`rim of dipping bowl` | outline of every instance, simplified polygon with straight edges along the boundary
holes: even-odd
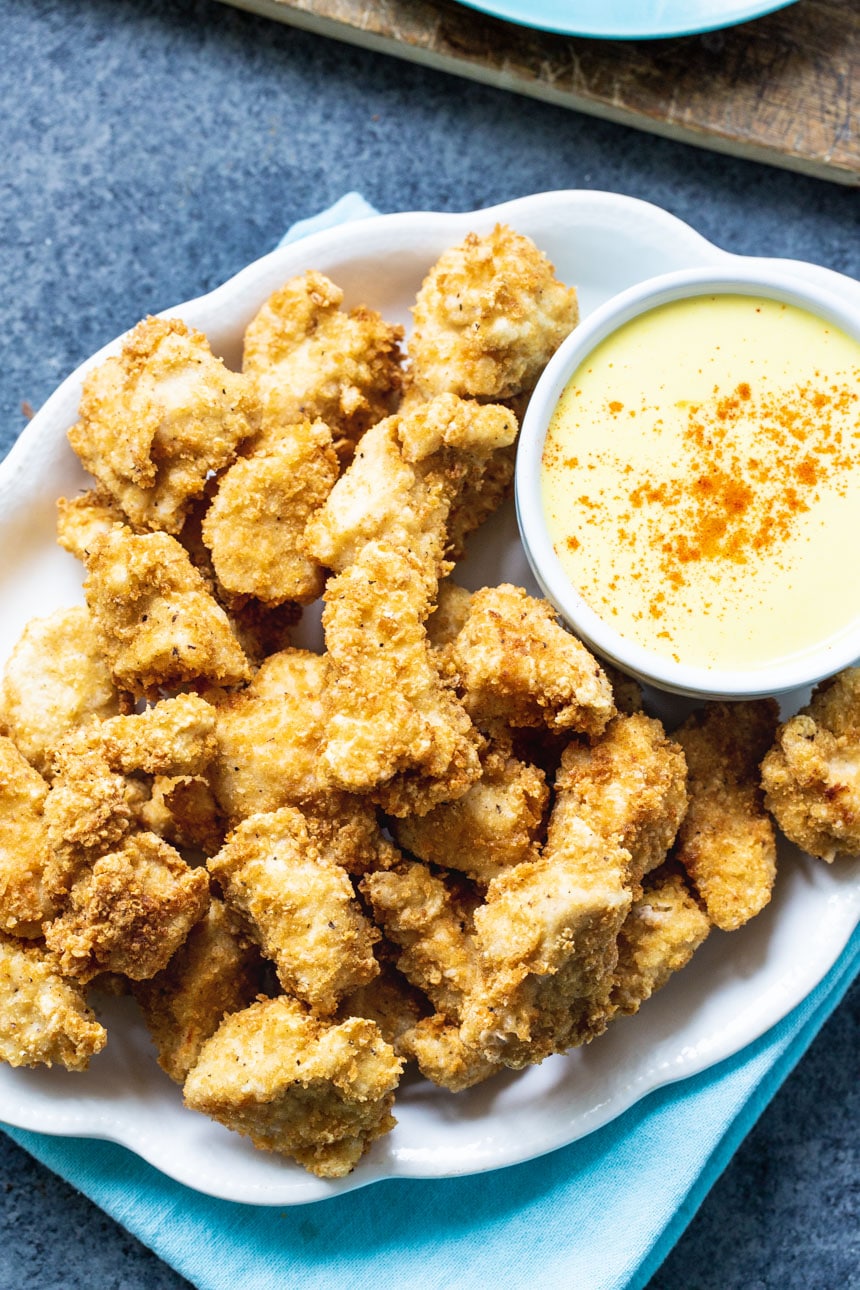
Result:
[[[678,271],[647,280],[607,300],[566,338],[545,369],[531,397],[520,433],[515,476],[515,499],[518,524],[527,558],[541,590],[576,636],[600,656],[638,680],[670,692],[697,698],[743,699],[782,693],[815,683],[855,662],[860,654],[860,577],[856,617],[838,633],[792,658],[749,670],[709,668],[677,663],[623,636],[587,604],[566,574],[551,542],[542,501],[542,454],[552,415],[568,382],[589,354],[606,338],[633,319],[660,306],[691,297],[715,295],[755,295],[798,307],[828,321],[860,344],[860,311],[845,304],[834,292],[811,285],[777,268],[770,272],[760,266],[753,269],[698,269]],[[846,553],[846,594],[851,595],[850,570],[857,553]]]

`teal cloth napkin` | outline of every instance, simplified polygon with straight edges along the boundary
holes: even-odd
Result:
[[[641,1290],[677,1241],[736,1149],[846,992],[860,968],[860,928],[827,976],[801,1004],[756,1042],[704,1073],[654,1092],[610,1124],[578,1142],[525,1164],[473,1177],[437,1181],[391,1180],[315,1204],[287,1209],[242,1205],[208,1198],[170,1180],[120,1146],[91,1140],[56,1138],[8,1128],[9,1137],[99,1205],[201,1290],[376,1290],[381,1285],[406,1290],[450,1290],[478,1286],[515,1290],[535,1283],[552,1290]],[[287,240],[376,212],[357,194],[349,194],[326,212],[289,230]]]

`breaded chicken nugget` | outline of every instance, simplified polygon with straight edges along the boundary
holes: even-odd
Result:
[[[136,984],[133,990],[158,1053],[159,1064],[172,1079],[181,1085],[197,1061],[204,1044],[216,1030],[225,1016],[244,1009],[254,1001],[261,988],[263,973],[259,951],[242,932],[236,919],[220,900],[213,898],[206,916],[192,928],[187,939],[163,970],[150,979]]]
[[[98,751],[111,770],[125,774],[140,773],[155,775],[197,775],[205,771],[215,755],[217,747],[215,734],[216,714],[214,707],[197,694],[182,694],[161,701],[139,712],[90,723],[65,738],[54,752],[54,767],[64,769],[72,759],[85,751]]]
[[[485,443],[480,452],[472,451],[458,462],[459,472],[456,491],[448,489],[452,495],[447,523],[446,555],[455,562],[465,556],[465,539],[491,516],[512,492],[516,457],[516,443],[509,434],[506,441],[500,438],[493,444]],[[464,408],[493,407],[497,418],[507,416],[515,437],[524,407],[518,411],[510,406],[510,400],[484,406],[473,400],[461,400],[452,394],[440,395],[429,401],[417,391],[411,398],[402,400],[398,413],[402,423],[420,417],[436,406],[452,406],[458,403]]]
[[[685,750],[689,773],[690,804],[679,832],[676,853],[713,922],[724,931],[733,930],[743,925],[769,902],[776,874],[776,841],[773,826],[764,809],[759,782],[759,766],[775,735],[779,711],[773,699],[739,703],[712,703],[692,715],[673,735]]]
[[[0,934],[0,1060],[14,1067],[60,1064],[70,1071],[86,1070],[91,1057],[104,1047],[108,1036],[87,1005],[80,985],[60,976],[51,960],[36,945],[26,945]]]
[[[574,1032],[575,1008],[607,988],[617,959],[617,934],[632,901],[626,883],[630,855],[612,842],[603,842],[588,826],[566,814],[563,790],[543,855],[512,867],[490,882],[484,904],[475,889],[415,862],[405,861],[388,872],[369,874],[361,883],[378,923],[399,949],[397,968],[432,1001],[437,1016],[419,1023],[398,1041],[398,1050],[417,1058],[429,1079],[455,1090],[490,1076],[502,1065],[518,1069],[581,1040]]]
[[[395,816],[428,809],[436,802],[457,797],[480,775],[476,732],[449,685],[443,684],[430,653],[423,624],[429,612],[436,578],[428,578],[425,564],[414,556],[380,543],[367,543],[357,560],[327,585],[323,621],[328,652],[328,681],[325,695],[326,733],[323,761],[332,781],[347,791],[374,792],[386,811]]]
[[[67,757],[62,744],[58,751],[53,782],[45,802],[44,813],[49,845],[49,851],[44,873],[45,890],[54,901],[64,901],[75,882],[87,872],[96,859],[122,844],[124,838],[138,827],[140,808],[149,795],[145,784],[110,769],[100,749],[74,748]]]
[[[83,586],[87,602],[95,620],[115,685],[138,696],[152,693],[160,687],[205,681],[226,686],[251,678],[249,665],[222,609],[215,602],[181,544],[162,532],[135,536],[128,528],[116,528],[96,542],[88,557],[88,576]]]
[[[306,551],[303,539],[306,523],[326,499],[337,478],[338,466],[329,429],[322,421],[305,421],[284,427],[278,439],[233,464],[222,477],[202,525],[202,538],[211,551],[214,569],[221,586],[231,593],[253,596],[266,605],[279,605],[288,600],[307,605],[319,597],[325,580],[321,566]]]
[[[362,913],[346,871],[325,859],[311,838],[301,811],[289,806],[272,813],[252,816],[235,829],[220,852],[207,863],[211,873],[221,885],[228,904],[240,912],[265,955],[274,962],[283,988],[322,1014],[332,1014],[343,995],[371,980],[379,971],[372,948],[379,935]]]
[[[587,824],[601,839],[615,841],[630,854],[629,883],[635,889],[644,875],[664,861],[687,809],[686,762],[681,746],[666,735],[661,722],[641,714],[613,718],[603,735],[590,746],[572,741],[564,751],[555,787],[563,795],[564,811]]]
[[[58,499],[57,540],[60,546],[81,561],[85,562],[96,541],[110,532],[116,524],[127,524],[128,520],[120,507],[106,491],[96,487],[70,500],[63,498]]]
[[[445,470],[446,458],[438,458],[446,448],[451,454],[451,470],[454,463],[488,461],[495,450],[512,447],[518,432],[518,422],[507,407],[496,404],[483,404],[445,392],[399,416],[397,433],[404,460],[415,464],[441,461]]]
[[[319,1177],[342,1177],[350,1172],[373,1141],[393,1129],[395,1121],[390,1112],[403,1065],[372,1022],[355,1017],[334,1025],[311,1016],[298,1001],[285,997],[258,1002],[226,1018],[202,1051],[184,1086],[185,1104],[250,1137],[256,1147],[289,1156]]]
[[[459,561],[465,554],[467,537],[487,520],[513,492],[516,455],[516,444],[511,444],[494,450],[488,459],[480,461],[475,468],[470,466],[452,504],[448,519],[446,555],[451,561]]]
[[[306,545],[321,563],[340,573],[356,560],[366,543],[377,540],[407,550],[424,559],[436,575],[442,571],[442,558],[448,546],[448,518],[466,486],[475,488],[491,465],[495,451],[511,446],[517,434],[517,421],[507,409],[444,396],[413,409],[408,415],[391,417],[373,427],[362,440],[356,456],[306,530]],[[460,538],[466,521],[461,519]]]
[[[631,1015],[677,971],[684,967],[709,934],[711,923],[689,891],[682,874],[668,866],[662,866],[647,876],[641,897],[635,901],[619,933],[618,946],[618,961],[613,977],[610,1004],[610,1013]]]
[[[831,863],[837,854],[860,855],[860,668],[849,668],[817,687],[808,706],[778,729],[774,746],[765,758],[761,768],[766,806],[788,838],[805,850]]]
[[[463,872],[475,880],[486,883],[506,869],[528,858],[535,848],[549,796],[545,775],[536,767],[521,761],[512,755],[509,747],[495,741],[481,755],[482,775],[463,796],[452,802],[441,803],[422,817],[412,816],[394,822],[393,828],[398,844],[422,860]]]
[[[489,722],[501,719],[515,727],[545,726],[554,731],[567,730],[599,735],[615,712],[611,688],[598,663],[582,644],[559,625],[555,612],[547,602],[531,597],[521,588],[505,584],[473,593],[466,622],[455,639],[443,650],[443,668],[456,679],[467,712],[481,729]]]
[[[121,849],[100,857],[72,886],[62,914],[45,927],[45,940],[64,974],[86,983],[103,971],[116,972],[138,981],[151,977],[164,968],[193,927],[205,914],[209,903],[209,880],[204,869],[190,869],[174,849],[154,834],[140,833],[126,837]]]
[[[68,734],[55,749],[52,764],[53,782],[44,807],[50,851],[45,873],[46,888],[55,899],[62,899],[95,859],[113,849],[146,818],[150,792],[142,775],[195,775],[205,770],[215,751],[214,726],[216,713],[207,702],[195,695],[183,695],[162,702],[140,713],[95,721]]]
[[[338,1021],[351,1017],[362,1017],[377,1024],[385,1040],[393,1046],[398,1055],[402,1055],[399,1048],[400,1038],[428,1013],[430,1006],[425,996],[411,985],[394,967],[385,963],[376,977],[367,984],[346,995],[341,1002],[337,1015]]]
[[[218,480],[214,477],[207,482],[203,496],[192,503],[177,539],[186,551],[193,566],[200,574],[207,589],[225,612],[231,628],[249,660],[258,665],[265,657],[290,645],[290,628],[300,620],[303,607],[290,600],[277,605],[264,604],[252,595],[228,591],[217,576],[210,551],[203,539],[203,523],[218,486]]]
[[[399,431],[403,454],[409,461],[423,462],[426,477],[440,470],[446,479],[450,506],[446,524],[445,556],[448,561],[460,560],[465,553],[465,538],[488,519],[512,491],[519,420],[508,407],[498,404],[483,405],[448,394],[439,396],[416,408],[410,414],[402,413]]]
[[[203,539],[202,526],[218,485],[218,480],[214,477],[207,481],[203,496],[192,503],[177,539],[186,551],[193,566],[200,574],[207,589],[225,612],[232,631],[250,661],[258,664],[270,654],[290,645],[290,628],[300,620],[303,607],[290,600],[277,605],[267,605],[250,595],[228,591],[217,576],[210,551]]]
[[[233,824],[253,814],[272,811],[289,804],[304,804],[319,799],[330,783],[322,759],[324,732],[324,691],[327,666],[324,657],[305,650],[287,649],[266,659],[245,691],[214,697],[218,751],[209,775],[219,805]]]
[[[156,775],[153,780],[150,798],[142,803],[138,811],[138,817],[144,830],[155,833],[177,848],[199,851],[213,856],[223,844],[227,829],[226,820],[218,805],[208,779],[203,776],[193,775],[170,776]]]
[[[48,860],[48,836],[44,810],[48,787],[40,775],[23,758],[10,739],[0,736],[0,930],[16,936],[41,936],[42,922],[53,915],[54,908],[45,884],[45,871]]]
[[[43,774],[48,772],[52,748],[68,732],[92,717],[105,718],[120,712],[120,700],[102,655],[100,639],[88,610],[81,606],[57,611],[48,617],[33,619],[28,623],[7,662],[0,691],[0,728],[4,728],[30,763]]]
[[[579,821],[571,818],[557,804],[550,821],[548,840],[540,858],[517,865],[488,884],[486,903],[475,912],[475,936],[485,968],[486,984],[463,1011],[462,1037],[468,1045],[480,1048],[486,1056],[517,1068],[570,1046],[570,1012],[575,1003],[599,994],[617,962],[617,936],[630,908],[631,894],[626,882],[630,854],[613,842],[605,842]]]
[[[504,1068],[500,1062],[490,1059],[480,1050],[466,1044],[458,1025],[438,1014],[420,1020],[400,1037],[396,1049],[399,1055],[416,1061],[422,1075],[435,1084],[456,1093],[463,1091],[497,1074]]]
[[[450,875],[434,874],[425,864],[404,860],[387,871],[368,874],[361,882],[360,889],[372,906],[377,924],[397,948],[396,967],[412,985],[427,995],[436,1010],[447,1018],[458,1019],[467,998],[480,990],[482,981],[480,958],[472,936],[472,915],[478,898],[465,884],[457,881]]]
[[[167,320],[150,317],[139,323],[127,337],[119,355],[108,359],[85,377],[78,422],[69,432],[69,441],[82,462],[138,528],[179,533],[189,501],[201,494],[209,472],[221,470],[232,460],[240,443],[259,429],[259,409],[250,380],[229,370],[212,354],[205,336],[176,319]]]
[[[577,293],[556,280],[553,266],[530,239],[500,224],[484,237],[471,232],[462,243],[446,251],[425,277],[413,310],[415,327],[408,346],[415,386],[428,398],[448,391],[462,396],[496,400],[511,397],[531,389],[553,353],[578,322]]]
[[[344,293],[320,272],[310,271],[292,279],[270,297],[245,331],[243,370],[251,379],[260,399],[265,436],[270,437],[303,418],[320,418],[333,429],[338,454],[347,462],[362,434],[373,424],[392,412],[401,386],[399,343],[403,336],[403,327],[386,324],[376,311],[360,306],[347,313],[340,309]]]
[[[484,966],[485,988],[464,1010],[460,1036],[469,1045],[515,1069],[588,1040],[602,1029],[618,955],[618,937],[643,873],[663,859],[686,806],[685,767],[682,751],[665,737],[661,724],[643,716],[616,717],[592,747],[573,741],[563,755],[555,786],[555,800],[541,854],[516,866],[489,882],[485,904],[475,912],[475,936]]]
[[[425,623],[429,641],[432,647],[440,650],[453,641],[468,622],[472,593],[455,582],[451,576],[440,581],[435,607]]]
[[[308,524],[305,535],[307,549],[326,567],[341,573],[354,562],[368,542],[381,540],[399,549],[410,550],[425,557],[432,573],[441,559],[450,500],[446,480],[440,475],[426,480],[425,473],[403,458],[398,435],[399,419],[392,416],[372,427],[364,436],[351,464],[338,481],[324,505]]]
[[[383,835],[377,816],[376,808],[368,798],[333,790],[319,799],[301,806],[310,837],[324,860],[338,865],[354,876],[361,876],[371,870],[388,868],[400,857],[397,848]]]

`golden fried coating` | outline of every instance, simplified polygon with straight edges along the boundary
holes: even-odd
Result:
[[[590,746],[572,741],[563,754],[555,788],[563,794],[564,810],[590,827],[602,839],[616,842],[630,854],[629,883],[635,888],[646,874],[664,860],[687,809],[686,770],[685,756],[679,744],[668,738],[660,722],[641,714],[615,717],[602,736]]]
[[[468,621],[472,593],[452,580],[450,576],[440,582],[435,606],[426,623],[426,628],[429,641],[432,647],[440,650],[452,643]]]
[[[137,713],[109,718],[100,722],[92,722],[67,736],[55,750],[53,762],[54,769],[64,770],[70,761],[84,752],[98,751],[111,770],[125,774],[140,773],[166,775],[197,775],[205,771],[215,755],[217,747],[215,735],[216,713],[212,705],[196,694],[182,694],[158,702]]]
[[[516,443],[495,449],[488,459],[480,459],[476,467],[468,469],[450,511],[447,524],[448,536],[446,555],[451,561],[458,561],[464,557],[466,538],[489,518],[513,492],[516,455]]]
[[[229,591],[219,580],[212,559],[212,555],[203,538],[203,523],[217,490],[219,481],[214,475],[206,484],[203,495],[191,503],[177,539],[187,553],[192,565],[202,578],[206,589],[225,613],[229,626],[250,663],[257,667],[268,655],[290,646],[292,628],[302,617],[302,606],[288,599],[277,605],[265,604],[251,595]]]
[[[385,1040],[393,1046],[398,1056],[402,1055],[399,1047],[400,1038],[416,1024],[429,1010],[429,1005],[424,995],[416,989],[394,968],[385,963],[377,976],[367,984],[347,994],[341,1002],[337,1015],[338,1021],[351,1017],[362,1017],[377,1024]]]
[[[100,749],[73,749],[67,758],[63,746],[57,753],[56,774],[45,802],[44,815],[50,847],[44,873],[45,889],[54,901],[64,901],[73,885],[98,857],[121,845],[125,837],[137,828],[140,808],[148,796],[146,785],[110,769]]]
[[[150,791],[142,775],[194,776],[205,770],[215,751],[214,726],[216,713],[207,702],[195,695],[183,695],[163,701],[140,713],[94,721],[69,733],[54,750],[52,764],[53,782],[44,806],[50,851],[45,873],[45,885],[54,899],[62,899],[93,861],[121,843],[150,813]]]
[[[769,902],[776,874],[776,839],[772,823],[766,813],[759,784],[759,766],[774,737],[779,716],[776,701],[767,699],[741,703],[712,703],[694,714],[673,734],[684,749],[689,770],[690,805],[679,831],[676,854],[714,923],[725,932],[742,926]]]
[[[0,726],[11,736],[19,750],[41,774],[48,773],[52,747],[68,732],[92,717],[105,718],[120,712],[120,702],[101,652],[100,641],[88,610],[81,606],[65,610],[59,610],[48,617],[33,619],[27,624],[6,665],[0,692]]]
[[[272,811],[289,804],[303,804],[319,799],[329,784],[322,758],[324,727],[323,705],[326,668],[324,657],[304,650],[286,649],[266,659],[245,691],[215,698],[218,753],[211,769],[211,782],[219,805],[233,824],[253,814]]]
[[[210,871],[221,886],[228,904],[241,913],[266,956],[274,962],[283,988],[324,1015],[334,1012],[343,995],[370,981],[379,971],[372,948],[379,935],[362,913],[346,871],[324,857],[313,841],[300,810],[285,806],[276,812],[252,816],[235,829],[220,852],[207,863]]]
[[[667,738],[660,723],[643,716],[616,717],[593,745],[572,741],[562,757],[545,843],[539,856],[508,869],[489,883],[485,903],[475,911],[475,940],[480,951],[485,980],[481,994],[469,1000],[461,1015],[461,1039],[470,1047],[514,1069],[590,1039],[603,1029],[618,955],[618,936],[644,873],[663,860],[686,806],[685,765],[682,751]]]
[[[344,293],[320,272],[311,271],[290,280],[269,298],[246,329],[242,370],[251,378],[260,399],[265,437],[272,437],[302,418],[321,418],[334,432],[338,454],[346,462],[364,431],[393,411],[401,385],[399,341],[403,338],[403,328],[387,324],[376,311],[360,306],[347,313],[340,309]]]
[[[423,863],[405,860],[387,871],[368,874],[359,886],[372,907],[376,921],[391,942],[398,947],[396,966],[411,984],[426,994],[437,1011],[449,1018],[458,1018],[466,998],[481,989],[481,964],[471,934],[471,916],[475,902],[467,888],[446,877],[432,873]]]
[[[192,928],[185,943],[175,953],[166,967],[151,979],[136,984],[133,990],[158,1053],[158,1063],[175,1082],[182,1084],[197,1061],[204,1044],[217,1029],[224,1017],[248,1007],[256,998],[262,983],[262,963],[258,950],[242,932],[235,918],[222,902],[213,898],[206,916]]]
[[[488,460],[495,451],[512,447],[518,432],[518,422],[507,407],[496,404],[482,404],[470,399],[463,399],[449,392],[445,392],[399,416],[397,433],[404,460],[411,463],[440,463],[450,471],[464,463],[466,467]],[[450,453],[449,457],[438,457],[446,448]]]
[[[487,1057],[517,1068],[571,1045],[570,1015],[573,1004],[600,994],[617,962],[617,936],[630,908],[631,896],[627,883],[629,854],[616,844],[598,839],[591,829],[557,805],[551,817],[547,842],[540,858],[521,863],[490,882],[485,903],[475,913],[475,934],[485,968],[485,986],[463,1011],[462,1037],[469,1046],[480,1048]]]
[[[425,565],[413,555],[376,542],[367,543],[357,560],[327,585],[323,621],[328,651],[328,681],[325,694],[326,732],[323,761],[334,784],[353,792],[374,792],[386,811],[395,815],[428,809],[436,802],[460,796],[480,774],[476,733],[451,688],[442,682],[430,653],[423,624],[428,614],[436,579],[427,580]]]
[[[395,1121],[390,1112],[402,1065],[373,1022],[353,1017],[335,1026],[310,1016],[298,1001],[283,997],[259,1002],[226,1018],[205,1045],[184,1086],[185,1104],[250,1137],[256,1147],[286,1154],[320,1177],[342,1177],[350,1172],[373,1141],[393,1128]]]
[[[160,688],[205,681],[228,686],[250,678],[250,667],[222,609],[216,603],[180,543],[163,533],[133,535],[128,528],[116,528],[97,542],[90,553],[84,591],[103,643],[104,652],[116,686],[137,695],[152,693]]]
[[[619,933],[618,946],[618,962],[614,972],[609,1003],[611,1013],[631,1015],[677,971],[684,967],[709,933],[711,922],[690,893],[682,875],[667,866],[654,871],[646,879],[642,896],[635,901]]]
[[[116,524],[127,524],[127,519],[122,510],[107,492],[97,488],[88,491],[71,500],[63,498],[58,499],[57,541],[59,545],[84,563],[96,541],[110,532]]]
[[[775,744],[764,759],[761,769],[766,806],[789,839],[808,852],[831,863],[837,854],[860,855],[860,668],[849,668],[817,687],[808,706],[778,729]]]
[[[290,600],[305,605],[319,598],[325,578],[320,564],[306,552],[303,539],[306,523],[325,501],[339,473],[329,428],[321,421],[305,421],[284,427],[278,439],[233,464],[222,477],[202,525],[202,537],[212,554],[212,562],[220,585],[230,593],[253,596],[266,605],[278,605]]]
[[[199,851],[206,855],[214,855],[223,844],[227,828],[226,821],[207,779],[203,776],[189,775],[171,776],[155,775],[150,798],[142,803],[138,811],[138,817],[144,830],[155,833],[177,848]]]
[[[438,474],[428,478],[402,455],[398,433],[400,422],[397,417],[390,417],[371,428],[364,436],[352,462],[332,490],[325,504],[309,522],[305,536],[307,548],[326,567],[341,572],[351,565],[368,542],[381,540],[399,549],[413,551],[424,556],[433,571],[441,559],[450,498],[444,477]]]
[[[507,406],[496,404],[486,405],[460,399],[452,394],[442,394],[402,415],[398,431],[403,458],[417,465],[428,482],[441,473],[445,479],[449,508],[446,526],[445,554],[447,561],[458,560],[465,554],[465,539],[498,508],[512,490],[519,421]]]
[[[333,790],[320,799],[304,804],[302,810],[309,835],[325,861],[339,865],[351,875],[359,877],[371,870],[388,868],[400,858],[397,849],[383,834],[377,816],[377,810],[368,798]]]
[[[377,424],[364,436],[353,461],[306,530],[306,545],[320,562],[339,573],[355,561],[368,541],[381,541],[421,557],[434,575],[443,571],[442,558],[448,544],[448,518],[467,487],[474,495],[486,473],[492,470],[496,451],[509,448],[517,434],[517,421],[507,409],[493,405],[484,406],[447,395]],[[468,525],[465,510],[460,518],[460,540]]]
[[[457,870],[482,883],[487,883],[506,869],[526,859],[534,850],[549,795],[543,771],[512,756],[507,746],[491,743],[481,756],[482,775],[459,799],[439,804],[423,816],[413,816],[393,822],[393,830],[399,844],[422,860]]]
[[[41,936],[42,922],[53,915],[53,905],[45,885],[45,871],[48,859],[48,838],[44,809],[48,786],[39,774],[24,759],[10,739],[0,736],[0,929],[15,936]]]
[[[69,432],[69,441],[82,462],[137,528],[179,533],[189,501],[201,494],[209,472],[221,470],[232,460],[240,443],[259,429],[259,410],[251,381],[229,370],[212,354],[205,336],[176,319],[167,320],[150,317],[139,323],[127,337],[119,355],[110,358],[89,373],[84,382],[78,422]]]
[[[471,1047],[465,1042],[458,1026],[439,1014],[420,1020],[400,1037],[396,1049],[400,1055],[416,1061],[423,1076],[435,1084],[456,1093],[472,1087],[503,1070],[501,1063],[486,1057],[481,1050]]]
[[[482,729],[490,721],[501,719],[516,727],[545,726],[554,731],[567,730],[599,735],[615,712],[611,688],[599,665],[582,644],[559,625],[555,612],[547,602],[530,597],[523,589],[507,584],[474,592],[470,600],[468,616],[458,636],[443,650],[444,666],[450,675],[460,678],[458,687],[467,711]]]
[[[154,834],[140,833],[126,837],[121,849],[100,857],[72,886],[62,914],[45,927],[47,947],[55,953],[62,973],[86,983],[103,971],[121,973],[135,981],[149,978],[165,967],[197,921],[205,915],[209,902],[209,879],[204,869],[190,869],[174,849]]]
[[[34,945],[26,945],[0,934],[0,1060],[14,1067],[60,1064],[70,1071],[86,1070],[91,1058],[104,1047],[108,1036],[87,1005],[82,989],[77,983],[63,979],[43,951]]]
[[[446,251],[430,270],[421,287],[413,311],[415,326],[408,346],[415,387],[428,398],[444,392],[496,400],[514,396],[531,389],[551,356],[578,321],[577,293],[556,280],[553,266],[528,238],[503,225],[498,225],[485,237],[470,233],[462,243]]]

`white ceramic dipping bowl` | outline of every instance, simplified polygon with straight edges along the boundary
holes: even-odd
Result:
[[[532,396],[521,428],[516,471],[516,509],[522,540],[531,568],[542,590],[572,631],[601,657],[641,681],[673,693],[698,698],[747,699],[786,692],[810,685],[856,661],[860,655],[860,574],[856,571],[857,552],[833,550],[832,559],[844,565],[845,595],[856,600],[855,615],[844,629],[795,656],[749,670],[725,670],[676,662],[625,637],[588,605],[563,569],[548,530],[542,497],[542,457],[551,417],[568,382],[590,353],[614,332],[641,314],[684,298],[725,294],[761,297],[797,307],[818,316],[860,343],[860,308],[846,304],[838,295],[796,278],[780,266],[762,267],[760,262],[755,268],[703,269],[685,270],[652,278],[613,297],[583,321],[563,343],[546,368]],[[804,614],[804,605],[797,605],[797,614]]]

